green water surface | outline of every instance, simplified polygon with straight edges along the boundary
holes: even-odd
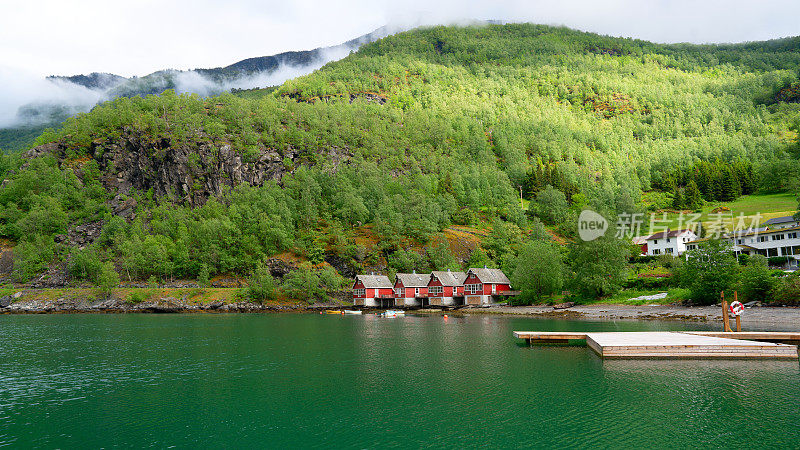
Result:
[[[582,346],[522,346],[512,337],[512,330],[660,330],[699,327],[680,323],[634,322],[604,323],[487,316],[456,317],[416,316],[388,319],[371,316],[340,316],[309,314],[77,315],[0,315],[0,446],[60,448],[133,447],[266,447],[270,448],[479,447],[751,447],[796,448],[800,443],[800,367],[797,362],[723,361],[604,361]]]

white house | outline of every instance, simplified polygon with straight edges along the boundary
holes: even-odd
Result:
[[[655,255],[668,254],[676,256],[682,255],[687,249],[686,244],[697,239],[697,235],[690,229],[683,229],[681,230],[668,230],[648,236],[646,240],[647,242],[647,255]]]
[[[789,258],[788,268],[797,268],[800,257],[800,225],[784,227],[754,230],[730,234],[723,237],[733,245],[732,249],[736,254],[761,255],[768,257],[779,257],[784,256]],[[688,250],[693,250],[706,239],[699,239],[687,243]]]

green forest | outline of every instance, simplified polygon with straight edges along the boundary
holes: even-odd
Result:
[[[742,195],[800,191],[800,97],[800,37],[734,45],[663,45],[532,24],[421,28],[381,39],[313,73],[271,88],[235,92],[208,98],[173,93],[116,99],[67,120],[59,129],[47,129],[35,142],[58,150],[31,159],[14,152],[0,158],[0,236],[14,244],[13,282],[24,283],[64,269],[71,283],[188,279],[204,281],[218,275],[250,277],[252,298],[272,298],[275,284],[297,295],[324,295],[348,286],[349,273],[365,270],[402,271],[497,265],[520,281],[530,302],[566,289],[586,298],[613,296],[641,267],[631,264],[632,246],[609,238],[585,244],[575,239],[577,214],[587,206],[613,219],[617,214],[646,211],[645,193],[662,192],[674,209],[698,210],[704,202],[733,200]],[[167,193],[143,184],[121,194],[114,183],[125,168],[107,155],[119,148],[167,165],[178,150],[187,153],[192,180],[172,185]],[[216,153],[198,150],[228,147],[240,157],[243,171],[254,170],[266,154],[279,154],[281,177],[251,186],[220,172]],[[453,224],[485,231],[486,237],[468,256],[458,258],[440,237]],[[281,281],[270,279],[265,260],[289,253],[304,261]],[[100,232],[79,246],[64,237],[87,224],[99,224]],[[135,213],[122,217],[111,203],[135,199]],[[195,202],[211,179],[225,186],[219,193]],[[557,271],[531,285],[531,273],[553,272]],[[648,262],[649,266],[670,269],[671,262]],[[543,254],[554,263],[540,268]]]

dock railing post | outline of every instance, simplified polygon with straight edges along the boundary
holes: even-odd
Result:
[[[741,332],[741,314],[737,314],[735,317],[736,327],[736,332]],[[738,301],[738,293],[736,290],[734,293],[734,301]]]
[[[723,332],[729,332],[733,330],[730,327],[728,311],[728,306],[727,302],[724,297],[724,291],[721,291],[721,301],[723,317]]]

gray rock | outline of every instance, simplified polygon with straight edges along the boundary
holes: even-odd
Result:
[[[212,310],[217,310],[221,308],[224,304],[224,302],[222,301],[216,301],[207,305],[207,309]]]
[[[9,306],[12,302],[12,297],[10,296],[4,296],[0,298],[0,308],[5,308]]]
[[[560,309],[566,309],[575,306],[575,303],[573,302],[564,302],[566,303],[562,303],[554,305],[553,308],[557,310]]]
[[[23,292],[19,291],[21,292],[16,292],[13,296],[14,299],[18,299],[22,296]]]

